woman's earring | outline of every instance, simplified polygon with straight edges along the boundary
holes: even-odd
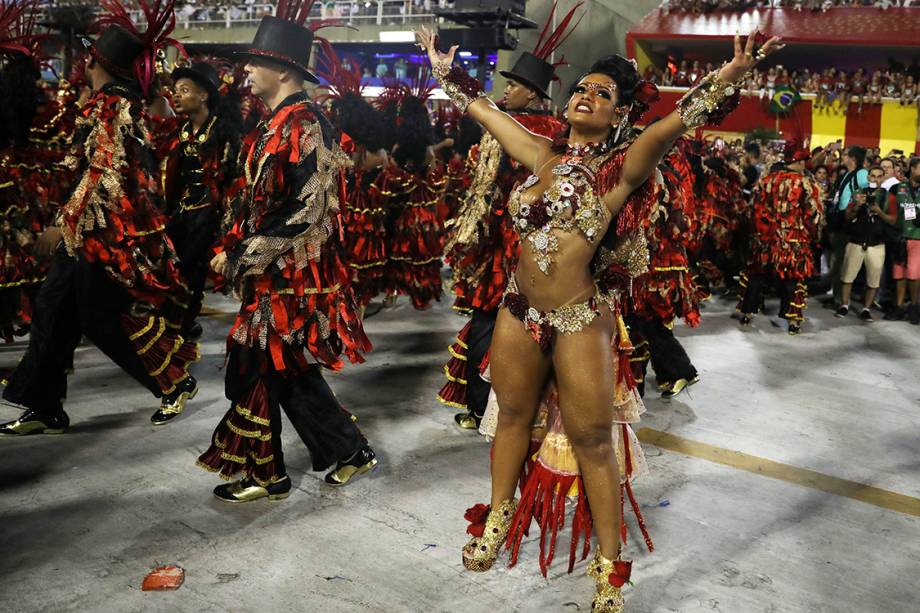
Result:
[[[632,104],[628,109],[621,114],[621,117],[614,136],[614,142],[619,142],[621,135],[623,131],[627,126],[630,110],[631,112]]]

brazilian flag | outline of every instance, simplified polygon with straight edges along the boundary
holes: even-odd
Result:
[[[802,100],[798,91],[787,85],[780,85],[777,88],[770,102],[769,111],[775,114],[785,114],[790,112],[795,104]]]

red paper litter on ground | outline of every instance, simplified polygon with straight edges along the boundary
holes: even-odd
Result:
[[[161,566],[150,572],[144,579],[142,586],[142,591],[157,591],[176,590],[184,583],[185,571],[181,567],[175,566]]]

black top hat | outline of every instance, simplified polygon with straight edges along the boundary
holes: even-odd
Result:
[[[309,67],[314,35],[313,31],[292,21],[272,16],[267,16],[262,19],[251,46],[247,51],[237,54],[244,58],[256,58],[273,61],[295,68],[310,82],[319,83],[319,79],[310,72]]]
[[[512,69],[507,71],[499,71],[502,76],[519,82],[533,89],[544,99],[550,98],[547,92],[548,87],[554,75],[554,66],[544,60],[529,52],[524,52],[518,59]]]
[[[81,41],[92,57],[100,63],[103,67],[114,75],[125,78],[134,78],[134,62],[144,50],[144,45],[134,34],[117,25],[112,25],[103,30],[95,41],[85,38]]]
[[[174,70],[171,76],[174,83],[176,83],[181,79],[186,78],[191,80],[206,90],[209,96],[208,102],[208,106],[213,109],[220,97],[220,86],[221,82],[219,74],[216,68],[207,62],[197,62],[187,66],[183,66]]]

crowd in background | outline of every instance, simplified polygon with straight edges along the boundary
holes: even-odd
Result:
[[[743,86],[746,91],[759,92],[762,99],[768,102],[779,88],[788,87],[800,93],[816,95],[815,103],[818,108],[834,108],[845,114],[848,108],[842,103],[847,100],[857,103],[857,108],[860,112],[866,104],[881,104],[883,98],[896,99],[902,105],[920,105],[920,66],[915,63],[909,66],[894,64],[884,68],[860,68],[850,71],[831,67],[819,70],[781,66],[770,67],[765,70],[754,69]],[[716,67],[710,62],[702,62],[698,60],[683,60],[667,68],[661,68],[651,65],[644,71],[646,79],[663,86],[690,87]]]
[[[706,13],[716,11],[743,11],[759,8],[791,8],[798,10],[825,11],[834,7],[873,7],[883,9],[894,7],[920,7],[920,3],[915,0],[662,0],[661,7],[666,14],[671,11],[677,11],[697,13]]]

